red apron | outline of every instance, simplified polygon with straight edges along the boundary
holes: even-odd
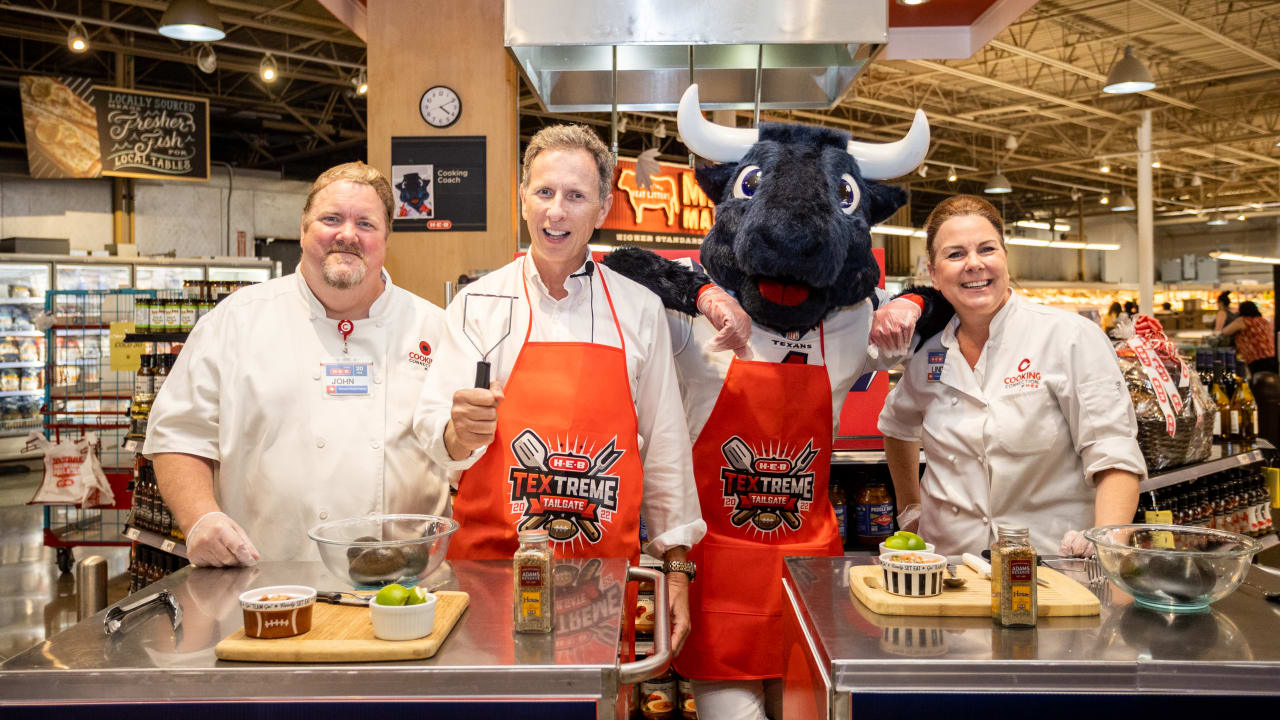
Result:
[[[547,529],[557,558],[622,557],[638,564],[640,548],[638,536],[643,476],[638,447],[638,421],[629,386],[624,339],[622,348],[583,342],[531,342],[532,306],[525,340],[505,385],[494,439],[481,459],[461,475],[453,515],[461,526],[451,540],[447,555],[454,559],[510,559],[518,547],[517,532],[524,529]],[[602,270],[597,272],[621,340],[622,334]],[[528,303],[527,280],[523,292]]]
[[[782,599],[781,580],[783,556],[842,555],[837,522],[827,494],[833,434],[831,388],[825,365],[741,361],[734,357],[710,417],[693,445],[694,472],[707,533],[689,554],[699,567],[699,576],[690,589],[692,631],[674,665],[682,676],[709,681],[734,681],[779,677],[784,673],[780,655]]]

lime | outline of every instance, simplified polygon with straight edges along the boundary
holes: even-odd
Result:
[[[374,599],[377,604],[394,606],[405,605],[410,594],[410,590],[401,585],[393,583],[385,586],[379,590]]]
[[[427,592],[421,587],[416,586],[408,590],[406,599],[404,603],[406,605],[416,605],[426,602],[427,596]]]
[[[909,539],[898,535],[888,537],[884,541],[884,545],[888,548],[894,550],[907,550],[911,549]],[[920,548],[924,548],[922,544]]]
[[[926,544],[920,537],[912,535],[914,536],[907,538],[907,545],[906,549],[916,551],[926,549]]]

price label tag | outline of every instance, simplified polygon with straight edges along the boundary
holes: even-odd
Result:
[[[132,540],[138,540],[140,536],[140,533],[138,529],[133,527],[127,527],[124,532],[125,536]]]
[[[139,442],[135,439],[126,439],[123,445],[123,449],[127,452],[137,452],[139,448]]]
[[[161,543],[160,548],[163,551],[168,552],[172,552],[176,544],[173,540],[169,539],[170,540],[165,540]]]

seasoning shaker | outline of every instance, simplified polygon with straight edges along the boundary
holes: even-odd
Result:
[[[990,549],[991,561],[992,615],[994,621],[1004,627],[1032,627],[1036,625],[1038,609],[1037,599],[1036,552],[1030,541],[1028,527],[998,526],[997,539]]]
[[[529,530],[520,532],[518,536],[520,544],[513,558],[513,585],[514,627],[517,632],[540,633],[550,633],[553,628],[553,583],[551,570],[554,557],[547,530]]]

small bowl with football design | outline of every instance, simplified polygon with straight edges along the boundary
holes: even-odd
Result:
[[[289,637],[306,633],[311,629],[312,613],[316,597],[316,589],[306,586],[281,585],[251,589],[241,594],[239,598],[243,613],[245,635],[252,638],[271,639]]]
[[[884,589],[891,594],[910,597],[929,597],[941,594],[943,587],[943,576],[945,572],[946,558],[938,554],[922,551],[895,551],[879,555]]]

